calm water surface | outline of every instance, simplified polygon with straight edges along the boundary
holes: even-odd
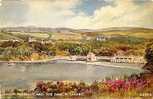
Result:
[[[102,78],[106,77],[123,75],[129,75],[133,73],[137,73],[141,72],[141,69],[137,69],[121,68],[113,67],[101,66],[84,64],[74,63],[69,63],[65,61],[57,61],[51,64],[42,64],[20,65],[9,66],[6,64],[1,64],[0,67],[0,83],[2,86],[3,87],[12,87],[25,88],[30,87],[31,82],[34,80],[78,80],[90,82],[91,81],[104,79]]]

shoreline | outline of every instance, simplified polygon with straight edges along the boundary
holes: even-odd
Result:
[[[123,68],[136,69],[142,69],[140,68],[144,65],[140,64],[133,64],[123,63],[119,63],[105,62],[93,62],[79,61],[64,61],[64,63],[75,63],[82,64],[93,65],[107,67],[112,67]],[[128,66],[127,67],[127,65],[128,65]]]
[[[58,57],[55,57],[51,59],[40,60],[34,61],[0,61],[0,64],[6,64],[10,65],[21,64],[47,64],[45,63],[51,64],[56,62],[60,60],[63,60],[64,63],[72,63],[81,64],[94,65],[98,66],[111,67],[123,68],[136,69],[141,69],[143,65],[143,64],[126,63],[115,63],[111,62],[99,61],[91,62],[83,61],[71,60],[70,57],[66,56],[68,57],[62,57],[56,56]]]

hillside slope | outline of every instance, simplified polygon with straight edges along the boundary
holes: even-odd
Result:
[[[98,35],[115,36],[129,36],[148,39],[153,39],[153,29],[146,28],[130,27],[116,27],[101,29],[94,30],[86,29],[78,29],[62,28],[51,28],[33,27],[6,27],[4,28],[0,28],[0,39],[22,39],[24,37],[33,37],[39,39],[48,39],[61,40],[59,39],[68,40],[79,40],[86,36],[87,37],[94,37]]]

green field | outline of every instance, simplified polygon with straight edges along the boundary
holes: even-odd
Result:
[[[119,36],[125,36],[137,38],[148,39],[153,39],[153,29],[139,28],[124,28],[126,29],[118,28],[112,28],[114,29],[102,30],[96,30],[91,32],[81,31],[82,30],[75,32],[77,31],[73,31],[71,30],[70,32],[66,32],[61,30],[58,34],[58,32],[32,32],[34,33],[28,32],[0,32],[0,38],[1,40],[12,39],[16,39],[20,40],[24,38],[25,37],[32,37],[38,39],[44,39],[61,40],[78,40],[78,41],[83,39],[83,41],[85,37],[95,38],[95,37],[99,35],[112,36],[118,37]]]

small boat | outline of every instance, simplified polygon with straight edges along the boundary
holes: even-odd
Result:
[[[46,95],[43,93],[36,93],[35,96],[40,97],[42,97]]]
[[[14,63],[8,63],[8,66],[14,66],[16,64]]]

